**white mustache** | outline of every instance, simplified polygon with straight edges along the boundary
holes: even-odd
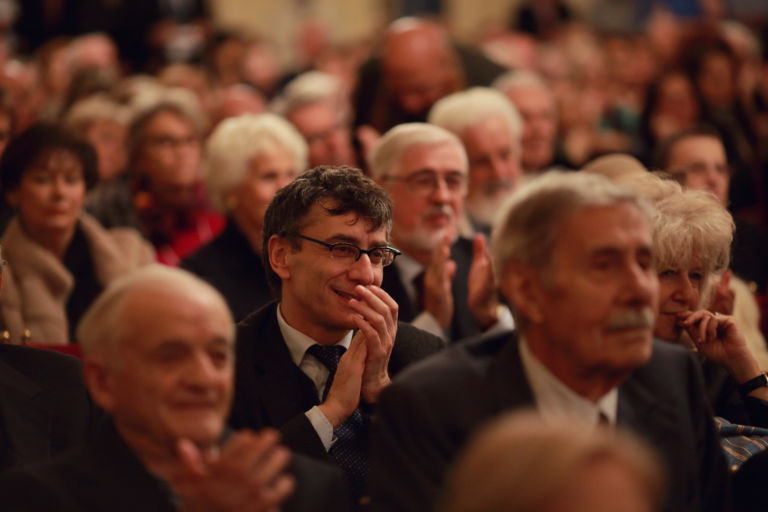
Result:
[[[655,314],[651,308],[646,307],[638,310],[625,310],[610,317],[606,323],[606,329],[610,331],[613,330],[618,330],[642,328],[653,328],[655,321]]]
[[[433,215],[447,215],[452,221],[454,218],[454,212],[448,205],[443,204],[432,206],[422,214],[422,218],[426,218]]]

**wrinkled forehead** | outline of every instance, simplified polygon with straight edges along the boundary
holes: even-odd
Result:
[[[568,251],[579,250],[586,254],[603,251],[633,252],[640,250],[652,255],[652,233],[650,221],[645,212],[635,203],[628,201],[623,201],[601,206],[592,206],[582,207],[568,214],[564,215],[555,231],[556,241],[555,247]]]

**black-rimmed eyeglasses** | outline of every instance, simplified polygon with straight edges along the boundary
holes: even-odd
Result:
[[[332,258],[340,260],[346,260],[350,262],[357,262],[363,254],[367,254],[372,265],[389,266],[401,252],[395,248],[387,246],[381,247],[374,247],[370,249],[363,249],[353,244],[346,242],[329,243],[296,233],[285,233],[281,236],[291,236],[303,239],[326,247],[329,251]]]

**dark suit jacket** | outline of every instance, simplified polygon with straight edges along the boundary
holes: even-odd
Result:
[[[273,302],[255,312],[239,324],[237,330],[235,395],[230,424],[235,428],[248,428],[257,429],[266,426],[278,427],[282,432],[282,441],[295,451],[324,460],[331,460],[311,424],[304,413],[318,403],[318,393],[313,383],[294,363],[280,331],[276,315],[277,302]],[[443,347],[443,341],[430,334],[400,322],[389,366],[390,376],[396,375],[407,365],[437,351]]]
[[[190,271],[208,282],[224,296],[232,312],[236,322],[241,320],[273,299],[267,280],[261,257],[255,253],[250,243],[241,232],[233,220],[228,219],[224,230],[213,240],[196,251],[181,262],[180,267]]]
[[[508,332],[456,345],[411,368],[392,384],[380,397],[377,423],[374,428],[370,489],[375,511],[388,510],[400,512],[430,510],[436,499],[447,468],[470,435],[484,422],[505,411],[534,405],[533,395],[525,376],[514,334]],[[722,511],[727,497],[727,476],[724,460],[713,424],[709,405],[705,397],[699,366],[689,350],[656,341],[651,362],[631,374],[619,388],[618,423],[633,431],[658,449],[669,470],[667,481],[670,494],[665,511]]]
[[[454,303],[454,312],[449,334],[449,341],[456,341],[476,335],[482,332],[480,328],[476,323],[468,304],[468,281],[469,271],[472,263],[473,243],[470,239],[458,238],[451,248],[451,257],[456,263],[456,271],[451,287]],[[397,265],[390,265],[384,268],[382,287],[399,305],[399,320],[406,322],[410,322],[422,311],[418,304],[410,299],[401,280]]]
[[[71,448],[84,444],[89,438],[98,415],[81,379],[79,361],[75,358],[51,351],[20,346],[0,345],[0,471],[16,466],[44,461]]]
[[[165,483],[149,473],[127,444],[122,440],[111,421],[107,419],[101,425],[93,443],[74,452],[44,464],[10,472],[0,478],[0,493],[3,510],[7,512],[101,512],[175,512],[177,508],[173,494]],[[294,456],[290,469],[297,482],[295,493],[280,510],[298,512],[308,510],[335,512],[353,510],[343,475],[338,468],[301,456]]]

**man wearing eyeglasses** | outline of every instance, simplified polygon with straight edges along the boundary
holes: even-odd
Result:
[[[404,253],[395,264],[385,269],[383,287],[399,304],[401,319],[448,340],[456,341],[496,327],[511,328],[513,323],[508,308],[500,306],[485,237],[479,234],[472,240],[459,237],[458,231],[468,187],[468,160],[463,146],[456,136],[443,128],[423,123],[408,123],[394,127],[386,133],[374,148],[370,156],[370,167],[373,177],[385,187],[394,204],[392,241]]]
[[[347,474],[357,498],[365,495],[368,461],[368,430],[371,412],[381,391],[390,384],[390,377],[409,363],[442,348],[442,340],[398,321],[398,304],[380,287],[384,270],[400,252],[389,245],[392,209],[389,197],[379,186],[356,169],[345,167],[318,167],[304,173],[276,194],[265,214],[263,233],[265,262],[268,278],[281,301],[267,305],[243,320],[238,327],[236,387],[231,423],[235,428],[273,426],[282,430],[283,442],[297,452],[336,462]]]

